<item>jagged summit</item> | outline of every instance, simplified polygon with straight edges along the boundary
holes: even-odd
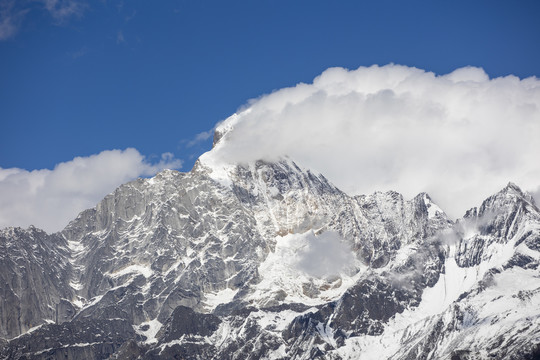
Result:
[[[517,184],[514,183],[510,181],[503,190],[503,191],[507,189],[509,190],[511,189],[516,191],[517,192],[522,193],[522,191]]]
[[[251,110],[246,108],[243,113],[236,113],[232,115],[217,125],[214,131],[213,142],[213,147],[217,147],[215,146],[234,128],[235,124],[239,121],[241,117],[247,115]]]
[[[503,189],[498,193],[501,194],[505,193],[508,197],[513,195],[517,198],[522,200],[529,204],[529,205],[537,208],[538,209],[535,201],[533,197],[530,193],[526,192],[523,191],[519,186],[512,182],[509,182],[504,189]]]

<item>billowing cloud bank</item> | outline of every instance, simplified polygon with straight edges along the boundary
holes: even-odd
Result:
[[[153,175],[164,168],[177,168],[181,166],[181,162],[173,158],[171,154],[163,154],[161,160],[154,164],[150,163],[135,149],[129,148],[123,151],[119,150],[104,151],[98,154],[87,157],[77,157],[71,161],[58,164],[53,170],[46,169],[30,171],[15,168],[7,169],[0,168],[0,228],[11,226],[27,227],[31,224],[50,232],[60,230],[81,211],[92,207],[106,195],[120,185],[137,177]]]
[[[221,124],[218,129],[230,131],[212,152],[213,161],[248,162],[257,159],[273,160],[285,155],[304,166],[320,172],[345,191],[356,194],[393,189],[411,197],[425,190],[452,216],[457,217],[511,181],[530,191],[537,192],[540,184],[540,81],[536,78],[521,79],[511,76],[491,79],[481,68],[464,67],[442,77],[419,69],[395,65],[364,67],[351,71],[341,68],[329,68],[311,83],[282,89],[253,101]]]

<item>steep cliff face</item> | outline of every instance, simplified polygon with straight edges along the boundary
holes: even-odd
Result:
[[[166,170],[152,179],[140,180],[124,185],[103,200],[96,208],[84,212],[61,233],[76,251],[74,259],[80,296],[86,300],[102,296],[100,300],[82,309],[80,316],[92,316],[100,318],[102,312],[118,312],[117,316],[138,324],[154,319],[164,322],[175,308],[181,304],[204,312],[205,294],[226,289],[235,292],[257,278],[256,264],[262,260],[269,251],[269,245],[258,233],[254,216],[244,208],[239,200],[229,189],[225,189],[198,171],[186,174]],[[130,308],[129,313],[125,314],[125,308]]]
[[[68,320],[76,313],[71,303],[74,298],[74,291],[70,285],[72,272],[72,268],[69,261],[70,253],[64,238],[57,234],[51,236],[33,226],[26,230],[18,228],[8,228],[0,231],[0,337],[9,339],[27,331],[32,328],[47,322],[62,322]]]
[[[410,359],[415,358],[488,358],[499,350],[509,358],[526,359],[538,351],[540,290],[537,271],[540,254],[540,213],[532,198],[511,184],[455,223],[424,193],[408,201],[395,192],[350,197],[320,175],[301,168],[291,160],[220,166],[202,158],[191,172],[164,171],[151,179],[141,179],[123,185],[93,208],[83,212],[59,234],[48,235],[38,230],[5,229],[0,239],[6,250],[1,253],[3,292],[16,294],[2,297],[2,337],[9,340],[1,352],[2,358],[136,358],[253,359],[374,358]],[[17,307],[34,311],[15,326],[9,315]],[[27,333],[31,325],[55,322],[57,305],[61,316],[57,324],[47,324]],[[25,280],[33,286],[15,285]]]

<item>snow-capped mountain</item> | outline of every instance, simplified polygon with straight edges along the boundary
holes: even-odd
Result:
[[[530,196],[511,183],[454,223],[424,192],[409,201],[395,191],[361,196],[349,196],[326,180],[324,176],[302,168],[289,159],[241,164],[221,164],[209,153],[203,156],[189,173],[166,170],[150,179],[141,179],[122,185],[93,208],[84,211],[60,233],[49,235],[37,229],[6,228],[0,232],[0,337],[4,338],[0,358],[11,359],[106,359],[315,359],[532,359],[540,356],[540,211]],[[216,142],[223,136],[218,130]]]

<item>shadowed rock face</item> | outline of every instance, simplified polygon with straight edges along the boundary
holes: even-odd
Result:
[[[124,343],[130,339],[141,340],[127,321],[110,319],[106,320],[88,320],[76,320],[59,325],[53,324],[47,324],[32,332],[11,340],[10,344],[0,354],[2,358],[13,359],[39,359],[43,358],[52,359],[104,359],[109,357]]]
[[[199,163],[189,174],[166,170],[152,179],[142,179],[123,185],[93,208],[83,212],[61,232],[50,236],[37,229],[3,229],[0,234],[0,292],[0,337],[11,341],[2,344],[1,358],[15,358],[214,359],[342,359],[375,356],[372,349],[380,349],[377,357],[394,359],[487,358],[498,351],[509,358],[526,359],[537,352],[540,294],[537,272],[540,256],[540,213],[533,200],[513,183],[453,224],[425,193],[407,201],[395,191],[364,196],[348,196],[321,176],[301,168],[289,160],[273,163],[261,162],[218,170]],[[324,237],[348,256],[329,256],[333,248],[313,244]],[[317,268],[332,270],[332,266],[340,270],[327,274]],[[215,173],[227,172],[227,182]],[[347,267],[335,262],[347,258]],[[42,326],[27,333],[32,326]]]

